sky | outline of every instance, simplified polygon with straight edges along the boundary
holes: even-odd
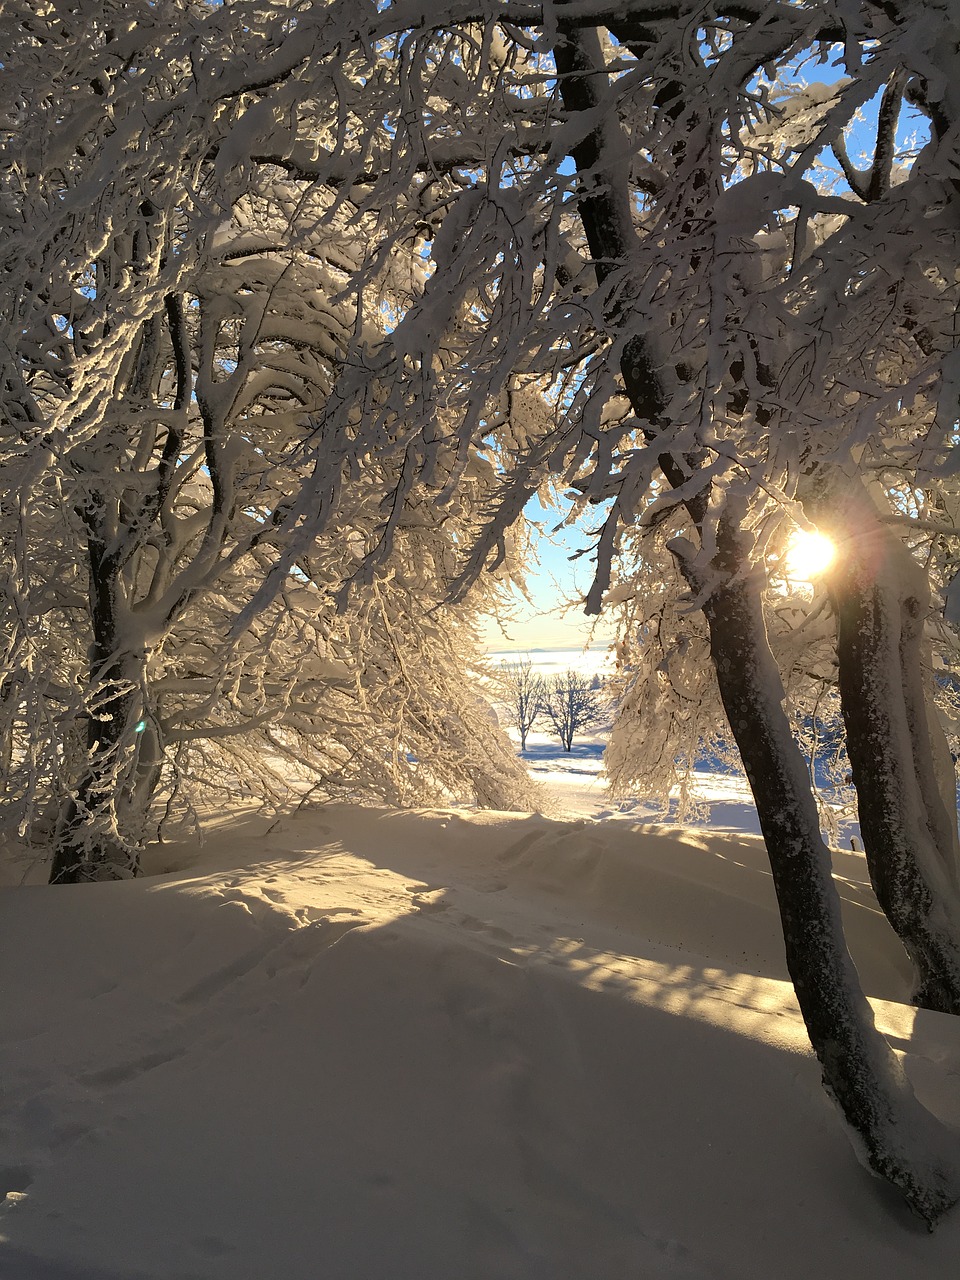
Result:
[[[502,623],[492,618],[485,622],[483,632],[487,652],[529,651],[539,649],[582,649],[586,646],[606,648],[612,641],[613,629],[606,619],[585,616],[581,600],[591,584],[594,560],[590,553],[571,560],[576,552],[591,545],[589,532],[599,520],[589,517],[568,528],[552,532],[562,517],[562,511],[546,508],[534,497],[525,508],[526,517],[543,530],[533,538],[538,564],[528,576],[529,601],[516,592],[515,617]]]

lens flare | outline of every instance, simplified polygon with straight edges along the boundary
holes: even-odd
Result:
[[[836,551],[834,543],[824,534],[814,531],[798,530],[792,534],[788,544],[786,559],[786,575],[791,581],[810,582],[828,569],[835,559]]]

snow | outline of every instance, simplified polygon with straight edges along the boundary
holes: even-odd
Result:
[[[602,811],[596,742],[582,742],[568,760],[535,736],[527,760],[548,782],[566,817],[440,810],[406,812],[337,804],[302,811],[271,829],[252,810],[209,817],[205,840],[150,848],[144,879],[49,889],[8,860],[0,904],[2,937],[0,1170],[8,1196],[0,1225],[0,1274],[7,1280],[731,1280],[938,1278],[953,1274],[960,1240],[960,1213],[930,1237],[860,1165],[822,1089],[785,972],[778,919],[761,838],[745,831],[639,823],[634,814],[593,820],[582,807]],[[909,976],[901,949],[869,893],[861,855],[834,853],[849,940],[866,989],[924,1104],[960,1129],[960,1028],[956,1020],[907,1007]],[[732,779],[726,797],[706,778],[701,785],[720,818],[743,816]]]
[[[606,790],[602,759],[607,737],[604,732],[578,734],[569,753],[560,750],[555,736],[535,730],[528,734],[526,751],[521,753],[533,778],[547,787],[556,807],[553,811],[556,815],[589,817],[595,819],[628,815],[636,819],[655,819],[659,812],[658,806],[640,799],[613,801]],[[727,829],[760,834],[757,814],[745,777],[703,768],[698,770],[692,789],[695,798],[707,807],[707,824],[714,829]],[[671,801],[669,819],[676,815],[676,798]],[[511,736],[516,740],[517,734],[511,730]]]
[[[595,675],[610,676],[614,667],[614,658],[611,649],[606,646],[595,647],[571,646],[556,648],[506,649],[491,649],[486,653],[487,662],[494,670],[503,665],[509,666],[524,661],[529,662],[535,672],[548,679],[574,669],[579,674],[591,677]]]

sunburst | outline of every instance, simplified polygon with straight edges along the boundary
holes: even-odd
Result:
[[[836,556],[836,546],[830,538],[821,532],[797,529],[791,536],[787,546],[786,561],[786,576],[789,580],[801,582],[811,582],[826,571],[834,563]]]

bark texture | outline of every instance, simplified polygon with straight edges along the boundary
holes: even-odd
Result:
[[[137,771],[137,724],[144,718],[141,688],[143,659],[124,646],[123,611],[119,574],[93,516],[89,515],[88,551],[93,642],[91,646],[91,674],[87,701],[85,757],[79,777],[74,784],[60,816],[50,876],[51,885],[136,876],[139,869],[139,851],[123,830],[123,813],[134,798],[142,805],[144,785],[155,787],[159,771]]]
[[[759,584],[749,576],[730,573],[737,561],[737,534],[728,524],[723,531],[726,580],[712,591],[704,607],[721,698],[753,792],[777,895],[788,967],[811,1043],[821,1066],[824,1085],[865,1147],[871,1168],[897,1186],[912,1209],[931,1226],[960,1198],[960,1179],[952,1137],[919,1104],[897,1058],[877,1029],[843,937],[839,898],[832,877],[829,850],[824,846],[805,764],[784,712],[779,674],[766,635]],[[703,587],[695,571],[685,566],[692,587]]]
[[[847,747],[858,804],[858,813],[870,877],[880,905],[910,956],[916,972],[915,1001],[922,1006],[942,1012],[960,1013],[960,903],[956,795],[946,742],[932,699],[930,664],[922,636],[930,605],[926,574],[897,536],[881,520],[871,496],[854,474],[819,468],[816,499],[806,504],[839,546],[836,565],[829,575],[829,587],[837,619],[838,676]]]

